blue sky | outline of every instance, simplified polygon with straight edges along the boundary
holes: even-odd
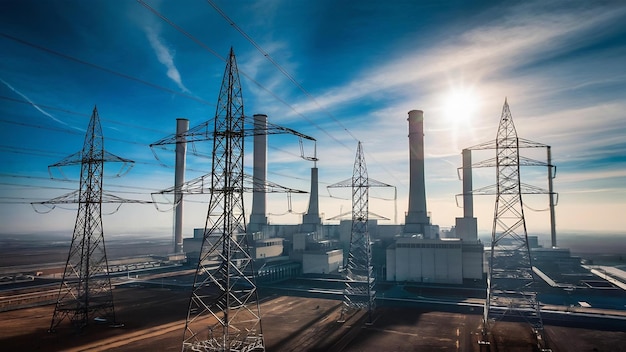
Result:
[[[129,174],[116,179],[114,165],[107,166],[106,189],[125,198],[150,200],[149,193],[170,187],[173,182],[173,152],[158,151],[158,162],[148,145],[174,132],[176,117],[187,117],[193,127],[213,117],[227,52],[233,46],[241,73],[246,115],[266,113],[270,121],[316,137],[320,185],[320,209],[326,219],[350,209],[349,194],[334,189],[330,198],[325,186],[351,177],[357,140],[362,141],[370,177],[398,187],[397,212],[389,189],[372,189],[369,211],[403,223],[408,191],[408,110],[425,110],[426,192],[433,223],[449,228],[462,213],[454,198],[462,190],[457,174],[463,148],[494,139],[504,99],[508,99],[519,136],[552,146],[553,163],[558,166],[555,189],[560,195],[556,211],[558,231],[624,231],[626,206],[626,5],[621,1],[243,1],[199,0],[134,2],[136,1],[4,1],[0,2],[0,233],[72,232],[76,212],[59,208],[47,214],[37,214],[28,203],[56,197],[77,188],[78,168],[63,171],[70,181],[48,180],[47,166],[80,149],[91,110],[98,105],[108,151],[137,162]],[[111,235],[131,233],[171,235],[172,215],[167,206],[125,204],[116,214],[104,216],[105,231]],[[307,191],[311,163],[301,159],[297,138],[269,136],[268,180]],[[547,211],[547,195],[526,198],[528,231],[546,233],[549,227]],[[186,203],[185,232],[204,225],[208,197],[195,196]],[[494,197],[482,196],[474,200],[480,231],[488,232],[492,224]],[[293,195],[293,214],[269,216],[272,223],[298,223],[309,202],[307,195]],[[301,90],[213,7],[212,2],[305,89]],[[189,155],[187,179],[210,171],[210,159]],[[524,169],[523,182],[547,188],[545,169]],[[268,210],[272,215],[289,211],[286,194],[268,196]],[[494,169],[481,169],[474,172],[475,188],[495,183]],[[246,142],[246,169],[251,173],[252,140]],[[493,151],[474,154],[474,161],[491,158]],[[527,157],[545,160],[545,154],[528,150]],[[196,145],[199,151],[210,153],[210,143]],[[312,152],[313,145],[305,143],[306,153]]]

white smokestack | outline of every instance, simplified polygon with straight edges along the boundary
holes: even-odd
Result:
[[[252,203],[252,210],[248,227],[248,232],[255,232],[262,231],[267,226],[268,222],[266,214],[266,194],[265,187],[267,170],[267,115],[261,114],[254,114],[254,126],[255,132],[253,141],[254,145],[253,156],[253,181],[254,187]]]
[[[184,135],[188,130],[189,126],[189,122],[188,119],[182,118],[177,118],[176,131],[175,165],[175,187],[174,200],[175,208],[174,231],[174,253],[183,253],[183,247],[182,228],[183,222],[183,195],[181,189],[184,182],[186,163],[186,139]]]
[[[463,189],[463,202],[464,218],[470,218],[474,216],[473,211],[473,198],[472,189],[473,185],[472,176],[472,167],[471,150],[467,149],[462,149],[462,165],[463,183],[462,181]]]
[[[409,132],[410,177],[409,206],[405,221],[405,233],[418,233],[428,237],[427,229],[431,223],[427,213],[425,188],[424,163],[424,139],[423,116],[423,111],[419,110],[413,110],[408,112]]]
[[[463,218],[456,218],[455,227],[457,237],[461,238],[465,241],[474,241],[478,240],[477,233],[477,220],[474,216],[473,209],[473,193],[472,168],[471,149],[462,149],[462,173],[463,177],[462,181],[463,193]]]
[[[321,225],[321,219],[319,215],[318,187],[318,168],[314,166],[311,170],[311,184],[309,206],[307,212],[303,217],[303,223],[301,229],[304,232],[310,232],[317,231],[319,225]]]

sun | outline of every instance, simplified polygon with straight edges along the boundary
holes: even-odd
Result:
[[[451,123],[455,125],[469,125],[477,110],[478,106],[478,97],[472,88],[452,88],[445,97],[443,103],[445,118]]]

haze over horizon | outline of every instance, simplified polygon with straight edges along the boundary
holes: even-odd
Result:
[[[408,201],[408,110],[424,110],[427,203],[433,224],[449,228],[462,213],[454,198],[462,191],[457,175],[462,149],[495,139],[503,101],[508,100],[519,137],[550,145],[557,172],[553,187],[560,197],[556,211],[557,233],[602,232],[624,234],[626,207],[626,64],[626,3],[615,1],[412,2],[258,1],[90,1],[46,2],[28,1],[2,1],[0,16],[0,125],[0,233],[72,232],[76,211],[57,209],[47,214],[36,214],[29,203],[54,198],[78,188],[78,168],[63,170],[71,181],[48,180],[47,166],[81,149],[88,120],[94,105],[99,109],[107,151],[137,161],[133,170],[117,179],[115,166],[107,165],[104,188],[124,198],[151,200],[149,193],[173,186],[173,152],[157,151],[157,161],[147,145],[175,132],[175,118],[187,117],[192,127],[212,118],[229,48],[234,47],[240,72],[246,116],[264,112],[271,121],[316,138],[320,186],[320,209],[325,219],[350,210],[349,191],[325,191],[326,186],[351,177],[357,140],[363,142],[369,177],[397,186],[397,214],[394,210],[393,190],[372,189],[369,210],[402,224]],[[285,186],[308,191],[311,163],[301,159],[297,138],[286,136],[268,136],[268,180]],[[105,234],[144,233],[170,234],[173,217],[167,206],[124,204],[117,213],[103,217]],[[286,194],[267,196],[270,223],[299,223],[308,203],[308,195],[292,195],[293,207],[290,214]],[[547,195],[524,197],[528,233],[549,232]],[[188,236],[206,220],[208,195],[187,197],[183,232]],[[494,196],[476,196],[475,209],[480,233],[491,232]],[[186,180],[210,172],[209,158],[188,154]],[[546,168],[523,168],[521,181],[547,189]],[[474,188],[495,183],[495,169],[474,170]],[[252,139],[246,140],[246,170],[252,174]],[[493,151],[474,153],[474,162],[493,157]],[[212,143],[195,144],[198,151],[209,155]],[[521,151],[529,157],[545,161],[544,153]],[[312,155],[313,144],[304,142],[305,153]],[[251,210],[251,195],[247,195],[246,212]]]

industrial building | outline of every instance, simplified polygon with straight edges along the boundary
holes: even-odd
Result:
[[[407,212],[404,230],[395,242],[386,249],[386,276],[388,281],[409,281],[448,284],[462,284],[464,279],[482,280],[484,270],[483,259],[484,245],[478,240],[476,221],[471,212],[471,193],[466,204],[470,208],[465,210],[463,219],[457,219],[458,234],[463,235],[459,238],[441,238],[438,226],[432,225],[428,216],[424,180],[424,142],[423,111],[413,109],[409,114],[410,191],[409,198],[409,208]],[[464,183],[472,179],[466,177]]]
[[[453,284],[462,284],[464,280],[480,280],[484,278],[483,245],[477,238],[477,222],[473,214],[471,194],[471,168],[464,168],[463,188],[464,198],[464,217],[456,219],[455,231],[449,233],[454,238],[442,238],[439,227],[431,223],[427,208],[425,184],[423,111],[413,110],[408,113],[409,132],[410,176],[409,202],[404,225],[380,225],[376,219],[368,220],[368,230],[372,239],[381,255],[375,256],[373,264],[379,280]],[[309,206],[300,225],[289,225],[269,224],[266,212],[266,196],[264,192],[253,192],[252,209],[248,229],[251,255],[257,262],[256,267],[266,269],[269,265],[273,271],[289,273],[288,278],[301,274],[325,274],[338,273],[345,265],[351,237],[351,220],[341,220],[339,224],[322,224],[319,211],[318,190],[318,169],[314,166],[311,171]],[[267,135],[254,134],[254,180],[260,184],[266,183],[267,145]],[[191,261],[199,255],[204,229],[195,229],[193,238],[184,239],[184,247]],[[267,116],[258,114],[254,116],[255,127],[262,128],[267,125]],[[464,165],[471,162],[469,154],[463,154]],[[301,272],[294,273],[296,266]]]

